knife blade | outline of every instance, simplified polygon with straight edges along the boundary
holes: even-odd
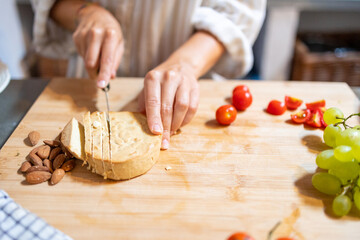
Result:
[[[108,125],[109,129],[110,132],[110,123],[109,110],[110,112],[109,108],[110,109],[109,105],[108,92],[110,89],[110,82],[106,87],[102,89],[104,91],[105,95],[107,108],[106,115]]]

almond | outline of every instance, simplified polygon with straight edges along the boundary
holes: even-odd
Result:
[[[55,147],[57,148],[52,149],[50,153],[49,160],[51,161],[55,159],[55,157],[59,155],[61,151],[62,151],[60,147]]]
[[[61,142],[56,140],[46,140],[42,141],[45,142],[43,143],[51,147],[57,147],[61,145]]]
[[[31,154],[36,154],[37,152],[42,146],[38,146],[34,148],[33,148],[30,153]]]
[[[60,154],[54,159],[53,164],[53,169],[57,169],[61,167],[64,162],[66,157],[65,158],[65,154]]]
[[[41,146],[38,150],[37,153],[37,154],[42,160],[48,158],[51,150],[50,146],[46,145]]]
[[[36,184],[44,182],[50,179],[52,175],[50,172],[42,171],[34,171],[27,174],[26,175],[26,181],[30,184]]]
[[[36,171],[45,171],[49,172],[49,169],[45,166],[33,166],[29,168],[29,169],[25,172],[28,173]]]
[[[66,172],[71,171],[75,166],[75,159],[71,159],[71,160],[66,161],[62,166],[61,168]]]
[[[44,166],[46,166],[52,174],[53,171],[52,166],[52,162],[48,159],[46,159],[44,160],[43,161]]]
[[[73,156],[63,144],[62,147],[61,146],[63,152],[65,153],[66,157],[66,159],[70,159],[74,157]]]
[[[28,135],[29,140],[32,146],[35,146],[38,142],[40,138],[40,133],[36,131],[31,131]]]
[[[33,153],[30,153],[29,156],[31,163],[33,163],[33,165],[43,166],[41,165],[43,165],[42,163],[42,159],[41,161],[40,157]]]
[[[26,161],[24,162],[23,162],[20,168],[20,171],[23,173],[27,171],[31,166],[31,163],[27,161]]]
[[[52,185],[54,185],[61,181],[65,174],[65,171],[61,168],[57,169],[56,169],[52,175],[51,180],[52,181],[50,181]]]

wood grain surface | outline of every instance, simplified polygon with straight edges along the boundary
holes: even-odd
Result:
[[[39,130],[42,139],[54,139],[73,116],[80,120],[84,111],[105,111],[105,101],[103,93],[97,90],[89,80],[73,79],[54,79],[37,100],[0,152],[0,188],[4,190],[17,202],[73,238],[78,239],[225,239],[235,231],[245,231],[257,239],[266,239],[268,232],[281,220],[282,224],[275,235],[290,235],[300,239],[360,239],[359,213],[353,209],[349,216],[338,219],[331,214],[331,198],[316,191],[311,184],[311,177],[316,169],[315,158],[317,153],[327,148],[321,139],[323,131],[289,123],[290,111],[281,116],[267,115],[264,110],[271,99],[283,100],[285,94],[300,98],[307,102],[325,98],[328,106],[340,107],[346,115],[359,110],[359,100],[345,83],[295,82],[273,82],[245,81],[241,82],[249,86],[253,95],[253,103],[246,111],[238,113],[236,121],[230,127],[219,127],[214,119],[216,109],[221,105],[228,103],[233,87],[240,81],[217,82],[200,80],[201,98],[197,115],[191,123],[183,128],[180,134],[172,137],[170,149],[161,153],[159,162],[146,174],[128,181],[117,181],[105,180],[89,171],[78,161],[75,169],[66,175],[58,185],[50,186],[46,183],[35,185],[24,184],[24,177],[17,170],[31,149],[24,141],[31,130]],[[136,110],[136,98],[143,85],[142,79],[118,79],[111,82],[110,107],[112,111]]]

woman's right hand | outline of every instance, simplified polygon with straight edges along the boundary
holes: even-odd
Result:
[[[116,71],[120,64],[124,49],[124,42],[120,24],[109,11],[97,5],[93,4],[80,9],[78,13],[78,24],[73,35],[73,39],[77,48],[78,52],[84,60],[85,65],[90,78],[96,79],[98,88],[102,88],[106,87],[110,80],[112,78],[116,76]]]

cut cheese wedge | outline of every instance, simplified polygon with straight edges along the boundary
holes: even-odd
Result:
[[[65,144],[70,142],[65,136],[77,136],[70,131],[76,131],[77,128],[67,127],[73,125],[83,126],[74,119],[67,126],[64,130],[70,133],[64,135],[64,139],[60,139],[70,152],[76,151],[80,153],[74,156],[88,163],[93,172],[114,180],[123,180],[132,178],[143,174],[149,170],[155,164],[159,157],[161,142],[161,135],[155,135],[151,133],[148,127],[146,118],[143,114],[128,112],[110,112],[110,136],[105,113],[95,112],[91,114],[89,112],[84,115],[84,122],[83,133],[77,135],[80,137],[73,137],[73,142],[78,142],[78,145],[74,143],[70,144]],[[73,146],[80,146],[76,148]]]
[[[73,156],[79,159],[85,159],[85,142],[84,129],[83,125],[78,122],[74,117],[65,127],[61,135],[61,139],[60,139],[63,144],[70,152]]]

